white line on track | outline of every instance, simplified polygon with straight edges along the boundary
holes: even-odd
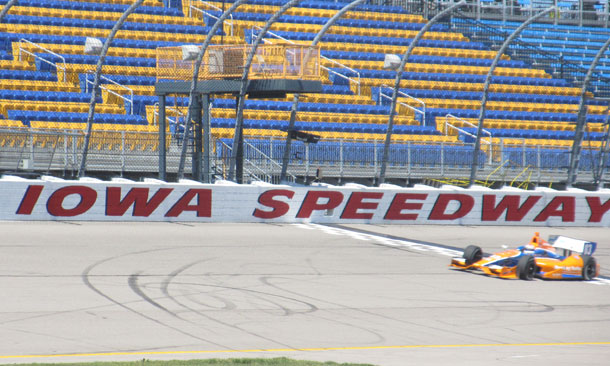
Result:
[[[340,228],[310,223],[311,224],[294,224],[294,226],[310,230],[319,230],[327,234],[334,235],[344,235],[353,239],[373,242],[377,244],[385,245],[398,248],[404,248],[424,252],[431,252],[450,257],[458,257],[462,255],[462,252],[438,246],[415,242],[403,239],[397,239],[389,238],[379,235],[358,232]],[[595,285],[605,285],[610,286],[610,279],[600,278],[595,278],[594,280],[582,282]]]
[[[414,242],[409,240],[389,238],[379,235],[358,232],[340,228],[314,224],[294,224],[296,226],[307,229],[316,229],[331,235],[344,235],[357,240],[370,241],[379,244],[393,247],[410,249],[423,252],[431,252],[450,257],[461,256],[463,252],[437,246]]]

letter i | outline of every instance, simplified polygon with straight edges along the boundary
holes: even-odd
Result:
[[[30,215],[32,212],[34,207],[38,200],[43,189],[43,185],[32,185],[28,187],[28,188],[21,202],[16,214],[26,215]]]

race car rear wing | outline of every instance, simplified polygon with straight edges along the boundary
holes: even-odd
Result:
[[[587,255],[591,255],[595,252],[597,243],[591,242],[575,239],[563,236],[550,236],[548,241],[554,248],[563,249],[572,252],[576,252],[580,254]]]

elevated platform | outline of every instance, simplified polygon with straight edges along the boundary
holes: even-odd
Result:
[[[320,48],[303,45],[285,45],[263,44],[258,46],[249,66],[248,75],[248,80],[269,79],[320,80]],[[228,80],[241,79],[253,46],[254,45],[212,45],[207,48],[202,60],[198,75],[200,80]],[[157,81],[167,80],[180,81],[187,81],[193,78],[195,62],[201,47],[195,46],[183,46],[181,47],[166,47],[158,48],[156,54],[156,63]]]
[[[237,99],[244,96],[250,99],[261,98],[285,98],[288,93],[295,94],[322,93],[320,66],[320,48],[301,45],[278,45],[268,44],[258,46],[253,54],[253,45],[214,45],[207,48],[197,73],[197,84],[191,105],[192,115],[195,125],[195,148],[193,152],[193,175],[195,179],[210,183],[210,133],[211,127],[209,118],[210,96],[216,94],[232,94]],[[166,153],[164,145],[166,130],[166,96],[180,94],[189,96],[200,46],[188,46],[158,48],[156,63],[157,81],[155,85],[155,93],[159,99],[159,178],[165,180],[166,175]],[[236,129],[240,130],[237,151],[237,181],[241,183],[243,175],[243,125],[236,122]],[[245,93],[242,93],[242,79],[247,75]],[[244,75],[246,68],[248,73]],[[203,173],[201,168],[203,162]]]

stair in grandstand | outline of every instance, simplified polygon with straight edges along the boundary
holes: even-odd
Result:
[[[273,148],[273,145],[261,140],[251,140],[249,141],[244,141],[244,174],[252,181],[260,181],[270,183],[278,184],[282,166],[280,159],[283,152]],[[217,159],[215,165],[217,171],[222,171],[225,175],[230,165],[230,161],[233,151],[232,147],[233,141],[229,139],[216,139],[215,144],[217,153],[216,156],[224,157],[221,159]],[[288,171],[287,176],[288,181],[295,182],[298,178]]]
[[[545,70],[555,78],[564,79],[578,87],[582,87],[585,76],[594,57],[607,37],[609,29],[594,28],[594,34],[589,31],[582,31],[583,27],[547,24],[533,24],[528,28],[523,30],[518,38],[513,41],[506,52],[512,59],[524,61],[533,67]],[[453,30],[461,32],[467,35],[473,40],[485,43],[491,50],[498,50],[504,41],[521,23],[515,22],[506,22],[495,20],[479,20],[456,17],[452,19],[450,26]],[[591,76],[590,89],[598,98],[610,98],[610,59],[603,57]]]
[[[396,72],[382,70],[385,53],[402,55],[412,39],[427,19],[395,7],[365,5],[347,14],[322,40],[323,93],[302,96],[297,115],[297,128],[321,136],[319,145],[294,144],[291,169],[304,169],[308,165],[319,164],[330,170],[371,175],[377,171],[388,118],[390,89]],[[81,132],[85,127],[89,99],[87,78],[98,58],[82,54],[82,45],[87,34],[103,39],[129,1],[76,2],[23,0],[0,27],[4,42],[0,42],[0,103],[0,127]],[[390,171],[468,167],[471,157],[472,130],[476,125],[483,81],[503,33],[462,31],[455,22],[435,25],[421,41],[406,65],[401,84],[390,159]],[[224,2],[182,1],[183,9],[167,8],[162,2],[147,0],[146,5],[132,17],[113,42],[103,70],[102,90],[93,127],[92,149],[127,156],[147,153],[154,157],[158,147],[158,116],[154,86],[156,79],[156,48],[201,43]],[[560,70],[546,67],[542,70],[533,68],[542,62],[515,56],[501,59],[490,93],[484,129],[491,134],[491,149],[483,145],[482,161],[499,164],[503,161],[495,148],[504,144],[507,148],[548,150],[548,155],[559,156],[568,149],[579,99],[579,89],[561,77]],[[252,179],[268,180],[277,175],[292,99],[291,94],[284,99],[245,100],[244,123],[246,141],[260,151],[247,153]],[[324,1],[306,1],[289,11],[272,29],[264,42],[309,43],[321,27],[346,2]],[[264,21],[285,2],[278,0],[253,0],[239,9],[214,38],[212,43],[243,44],[250,41]],[[235,104],[232,96],[217,96],[211,115],[212,136],[228,143],[232,141],[235,119]],[[185,116],[186,98],[168,97],[166,102],[168,123],[168,167],[175,167],[175,156],[182,143],[180,118]],[[588,105],[588,143],[601,145],[600,127],[606,119],[604,101],[589,100]],[[212,165],[216,173],[226,172],[224,157],[217,147]],[[449,131],[443,122],[447,115],[456,116]],[[3,139],[0,146],[18,145],[19,141]],[[53,144],[40,138],[39,148],[47,149]],[[208,14],[189,10],[189,4],[194,4]],[[480,22],[473,25],[484,30],[493,27]],[[192,137],[187,150],[192,151]]]

